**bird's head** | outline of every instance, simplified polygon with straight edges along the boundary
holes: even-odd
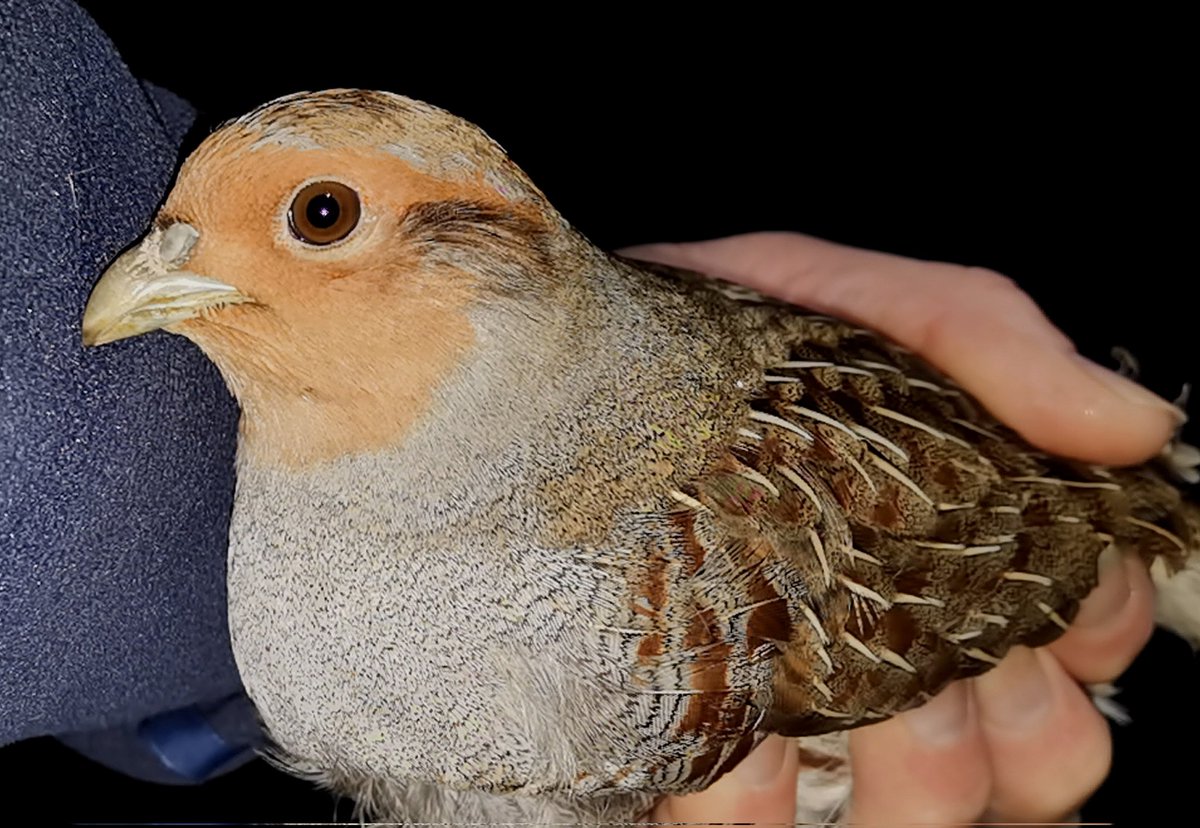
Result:
[[[83,342],[94,346],[161,328],[193,339],[217,365],[244,409],[243,429],[288,417],[337,422],[358,441],[329,451],[388,442],[427,405],[431,390],[471,348],[474,335],[467,309],[482,298],[538,290],[537,280],[551,277],[549,247],[567,232],[563,222],[501,148],[475,126],[434,107],[389,93],[333,90],[281,98],[217,129],[188,159],[147,235],[112,264],[94,288],[83,318]]]

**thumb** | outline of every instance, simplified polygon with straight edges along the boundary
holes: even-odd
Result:
[[[794,741],[771,734],[743,761],[706,790],[694,794],[666,797],[655,809],[653,819],[658,822],[709,823],[778,823],[792,824],[795,818],[796,791],[799,756]]]

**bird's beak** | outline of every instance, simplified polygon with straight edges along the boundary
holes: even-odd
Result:
[[[198,316],[206,309],[250,301],[233,286],[182,268],[189,258],[199,234],[190,224],[178,222],[163,230],[150,233],[141,243],[122,254],[105,272],[93,289],[84,312],[82,326],[84,346],[95,346],[138,335]]]

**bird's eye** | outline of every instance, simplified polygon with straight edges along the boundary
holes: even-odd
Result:
[[[309,244],[321,246],[331,244],[347,237],[358,224],[361,213],[359,198],[355,191],[343,184],[332,181],[322,181],[306,185],[296,196],[289,210],[288,219],[291,232],[298,239]]]

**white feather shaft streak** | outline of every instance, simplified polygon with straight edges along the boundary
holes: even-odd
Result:
[[[851,361],[856,365],[863,368],[899,374],[903,373],[899,368],[883,363],[872,361],[855,359]]]
[[[1041,574],[1021,571],[1011,571],[1003,573],[1002,577],[1006,580],[1017,582],[1024,582],[1033,583],[1048,587],[1053,585],[1054,582],[1052,578]]]
[[[948,417],[947,420],[987,438],[995,440],[1001,440],[1002,438],[994,432],[964,419],[953,417]]]
[[[890,649],[885,647],[880,649],[879,654],[881,660],[906,672],[914,674],[917,672],[916,668],[899,654]]]
[[[841,455],[864,480],[867,484],[869,489],[872,493],[877,493],[878,489],[864,467],[851,455],[846,452]],[[868,454],[873,460],[877,456]]]
[[[678,490],[669,490],[668,494],[671,498],[693,510],[698,511],[708,511],[707,507],[699,501]]]
[[[854,559],[862,560],[877,566],[882,566],[883,564],[882,560],[874,556],[864,552],[853,547],[849,547],[847,550],[849,556]]]
[[[925,432],[933,436],[940,441],[945,441],[952,436],[924,422],[882,406],[873,405],[868,408],[877,414]]]
[[[814,611],[805,601],[798,601],[801,611],[805,618],[816,633],[821,644],[827,646],[830,642],[830,638],[821,624]]]
[[[840,575],[839,578],[843,584],[850,592],[863,598],[871,601],[887,609],[892,606],[891,602],[875,591],[849,578],[844,575]]]
[[[841,637],[843,641],[853,649],[871,661],[877,664],[881,662],[881,658],[873,652],[860,640],[847,631],[843,631]]]
[[[862,425],[854,424],[851,428],[858,434],[869,441],[892,452],[903,463],[909,462],[909,454],[899,446],[879,433]]]
[[[832,585],[832,575],[823,543],[818,533],[813,528],[809,527],[806,530],[811,544],[820,564],[826,586]]]
[[[759,485],[766,489],[772,496],[778,498],[780,495],[778,488],[768,479],[762,474],[756,470],[748,467],[741,468],[736,473],[743,478]]]
[[[1067,630],[1069,625],[1053,608],[1044,602],[1038,601],[1036,605],[1049,619],[1063,630]]]
[[[1000,659],[993,655],[979,648],[968,648],[962,650],[963,654],[974,659],[994,665],[1000,664]]]
[[[892,598],[894,604],[912,604],[932,606],[938,608],[944,608],[945,604],[941,599],[904,593],[895,593]]]
[[[1074,481],[1062,479],[1036,476],[1019,476],[1009,478],[1010,482],[1031,483],[1077,488],[1100,489],[1115,491],[1122,491],[1122,487],[1114,483],[1090,481]]]
[[[806,369],[830,367],[834,367],[834,363],[826,361],[787,361],[774,366],[778,368],[797,369]]]
[[[814,442],[814,437],[810,432],[795,424],[789,421],[774,415],[768,413],[755,410],[751,410],[749,415],[752,420],[776,426],[792,432],[800,436],[809,442]]]
[[[815,506],[818,514],[823,514],[823,506],[816,492],[807,481],[804,480],[795,470],[788,466],[780,464],[777,468],[781,475],[799,489]]]
[[[935,502],[910,478],[894,466],[879,456],[871,454],[867,457],[882,471],[896,480],[911,491],[932,508],[936,508]]]
[[[799,414],[810,419],[830,426],[841,431],[856,441],[862,439],[859,435],[855,434],[850,427],[831,417],[822,413],[802,406],[794,405],[786,405],[786,410]]]
[[[1126,516],[1125,521],[1130,524],[1155,533],[1171,542],[1186,554],[1189,550],[1183,540],[1173,533],[1154,524],[1147,521],[1132,517]]]

